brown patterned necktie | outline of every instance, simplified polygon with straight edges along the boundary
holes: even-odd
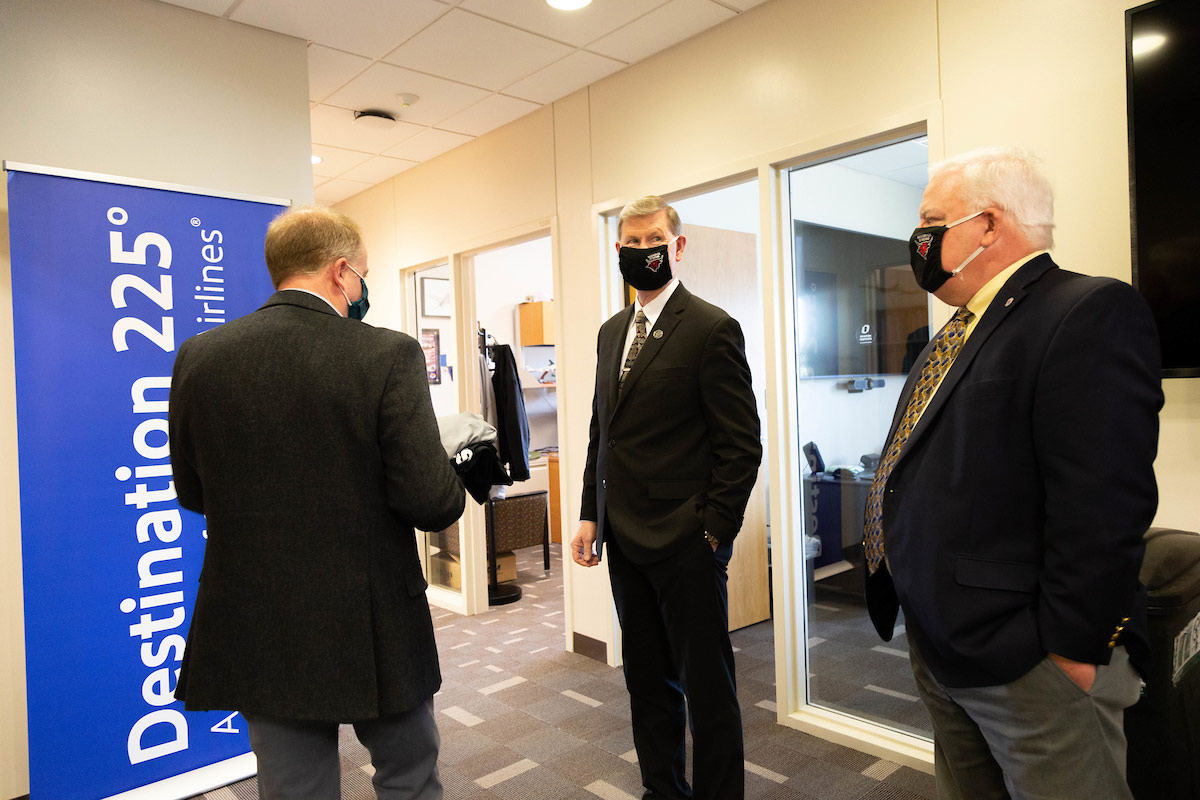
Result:
[[[864,529],[864,540],[868,570],[873,575],[885,558],[882,527],[883,501],[886,483],[904,446],[944,376],[954,361],[965,340],[966,323],[973,314],[964,307],[960,309],[936,338],[933,348],[921,369],[920,376],[907,405],[902,419],[875,474],[867,499]]]
[[[619,377],[619,389],[623,383],[644,344],[647,337],[647,325],[648,319],[642,310],[638,310],[635,320],[635,336],[627,355]]]

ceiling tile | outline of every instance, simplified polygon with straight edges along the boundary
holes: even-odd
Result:
[[[314,44],[308,46],[309,90],[310,101],[321,101],[366,69],[373,62],[369,59]]]
[[[314,199],[318,204],[327,205],[333,205],[371,187],[370,183],[334,178],[314,188]]]
[[[341,50],[377,58],[405,41],[448,10],[447,6],[434,0],[341,0],[335,3],[324,0],[244,0],[229,17],[236,21],[298,37]]]
[[[623,62],[580,50],[504,89],[505,94],[522,98],[543,104],[552,102],[619,70],[626,66]]]
[[[223,16],[232,6],[236,5],[236,0],[163,0],[163,2],[217,16]]]
[[[392,148],[384,151],[383,155],[398,157],[420,162],[431,159],[466,142],[471,141],[473,137],[457,133],[430,128],[424,131]]]
[[[489,97],[441,123],[440,127],[475,136],[481,135],[542,107],[537,104],[497,94]]]
[[[361,75],[325,100],[328,104],[350,109],[379,109],[391,112],[399,119],[419,125],[433,125],[477,102],[489,94],[486,90],[426,75],[389,64],[375,63]],[[400,93],[414,93],[420,98],[418,102],[404,109],[395,96]]]
[[[312,153],[322,158],[322,162],[313,166],[314,175],[328,178],[337,177],[349,170],[365,162],[372,157],[371,154],[357,151],[323,145],[312,145]]]
[[[588,46],[589,50],[617,59],[632,63],[671,46],[735,16],[735,12],[710,0],[673,0],[665,5],[645,16]]]
[[[416,161],[379,156],[375,156],[365,163],[350,170],[338,177],[351,180],[368,182],[373,185],[384,181],[416,165]]]
[[[762,4],[766,0],[719,0],[722,4],[736,8],[741,12]]]
[[[559,11],[548,6],[545,0],[463,0],[461,7],[498,21],[578,47],[582,47],[665,4],[669,0],[602,0],[575,11]]]
[[[923,189],[927,185],[929,178],[929,168],[927,164],[920,164],[897,169],[885,174],[885,177],[911,186]]]
[[[477,86],[493,89],[500,89],[569,54],[572,48],[562,44],[456,8],[450,11],[383,59],[387,62]]]
[[[314,144],[322,144],[374,154],[379,153],[423,130],[420,126],[400,121],[386,129],[380,130],[355,122],[352,111],[321,104],[310,110],[311,131]]]
[[[927,138],[920,137],[868,150],[839,160],[840,164],[849,168],[875,175],[882,175],[891,170],[917,165],[927,169],[928,163],[928,155]]]

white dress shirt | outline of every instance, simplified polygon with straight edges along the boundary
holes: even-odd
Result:
[[[639,301],[635,299],[634,312],[627,334],[620,364],[622,370],[636,335],[636,321],[637,311],[641,310],[647,318],[647,337],[653,328],[668,300],[680,283],[677,278],[672,278],[660,293],[652,300],[643,307]]]
[[[320,299],[328,304],[340,316],[344,316],[327,298],[311,290],[297,287],[288,287],[279,291],[293,291],[304,292]]]

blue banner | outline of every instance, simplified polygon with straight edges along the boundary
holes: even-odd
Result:
[[[184,797],[207,788],[173,778],[248,754],[244,719],[229,712],[189,713],[173,697],[203,556],[204,517],[179,509],[171,477],[167,428],[169,383],[177,347],[185,338],[257,309],[273,292],[262,254],[265,230],[282,205],[118,182],[103,176],[74,177],[31,171],[9,164],[8,180],[26,638],[31,796],[35,798]],[[166,791],[132,791],[155,783]]]

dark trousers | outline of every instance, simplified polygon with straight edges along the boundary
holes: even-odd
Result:
[[[633,734],[647,800],[739,800],[744,797],[744,754],[739,702],[736,694],[734,657],[728,631],[727,567],[733,544],[720,546],[715,553],[698,530],[695,542],[671,557],[648,565],[633,564],[622,554],[617,537],[608,532],[605,536],[605,548],[617,612],[622,630],[624,673],[631,703]],[[685,724],[690,722],[694,751],[694,795],[685,775]]]
[[[257,758],[259,795],[262,800],[337,800],[341,796],[338,742],[338,723],[274,718],[253,714],[242,714],[247,720],[251,747]],[[441,800],[443,792],[437,768],[437,758],[440,740],[433,710],[433,698],[403,713],[353,723],[356,735],[370,753],[373,769],[372,782],[379,800]]]

